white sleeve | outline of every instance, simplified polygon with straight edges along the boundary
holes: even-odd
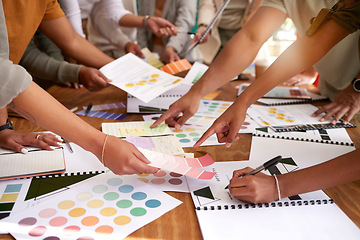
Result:
[[[106,9],[108,16],[109,20],[116,24],[117,26],[119,21],[124,15],[128,14],[132,14],[131,12],[125,9],[124,5],[122,0],[103,0],[101,1],[105,1]]]
[[[58,0],[63,11],[65,12],[66,16],[67,17],[77,33],[83,37],[85,38],[85,35],[83,31],[82,24],[81,13],[78,0]]]

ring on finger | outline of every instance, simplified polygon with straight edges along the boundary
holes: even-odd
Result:
[[[36,135],[35,139],[40,140],[41,135],[37,134],[39,135]]]

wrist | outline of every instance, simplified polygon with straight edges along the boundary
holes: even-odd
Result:
[[[147,24],[149,19],[151,18],[149,17],[151,16],[147,15],[143,17],[143,27],[146,28],[147,28]]]

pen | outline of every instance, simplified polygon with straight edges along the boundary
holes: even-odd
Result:
[[[282,156],[278,155],[280,156],[277,156],[264,163],[264,164],[256,168],[250,172],[240,177],[242,177],[250,175],[254,175],[261,171],[265,169],[265,170],[273,166],[274,166],[279,163],[280,160],[281,162]],[[228,189],[229,185],[228,185],[224,188],[227,189]]]
[[[87,116],[87,115],[90,111],[92,107],[92,103],[90,102],[85,111],[85,116]]]
[[[73,150],[68,140],[64,138],[62,138],[65,143],[65,144],[68,148],[71,154],[72,152],[73,154]]]

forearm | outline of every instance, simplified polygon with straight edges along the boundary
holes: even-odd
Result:
[[[302,71],[310,67],[318,61],[334,46],[350,33],[342,28],[333,21],[329,20],[321,26],[315,34],[311,36],[303,36],[292,44],[284,53],[280,55],[274,63],[257,79],[240,95],[237,101],[242,103],[245,107],[249,106],[273,88],[287,80]]]
[[[360,178],[360,148],[354,151],[338,157],[324,163],[311,167],[286,174],[280,175],[278,176],[280,187],[282,197],[287,197],[307,192],[324,189],[357,180]]]
[[[0,110],[0,125],[2,125],[6,123],[8,116],[7,112],[7,108],[6,107],[1,109]]]
[[[119,20],[119,25],[125,27],[131,27],[140,28],[145,27],[143,23],[143,21],[144,17],[135,15],[130,13],[125,15]]]
[[[94,128],[69,111],[46,92],[34,83],[32,83],[29,87],[15,98],[9,106],[10,108],[34,123],[59,135],[67,139],[76,143],[85,149],[92,152],[99,157],[101,153],[102,142],[104,139],[104,135],[99,131]]]

